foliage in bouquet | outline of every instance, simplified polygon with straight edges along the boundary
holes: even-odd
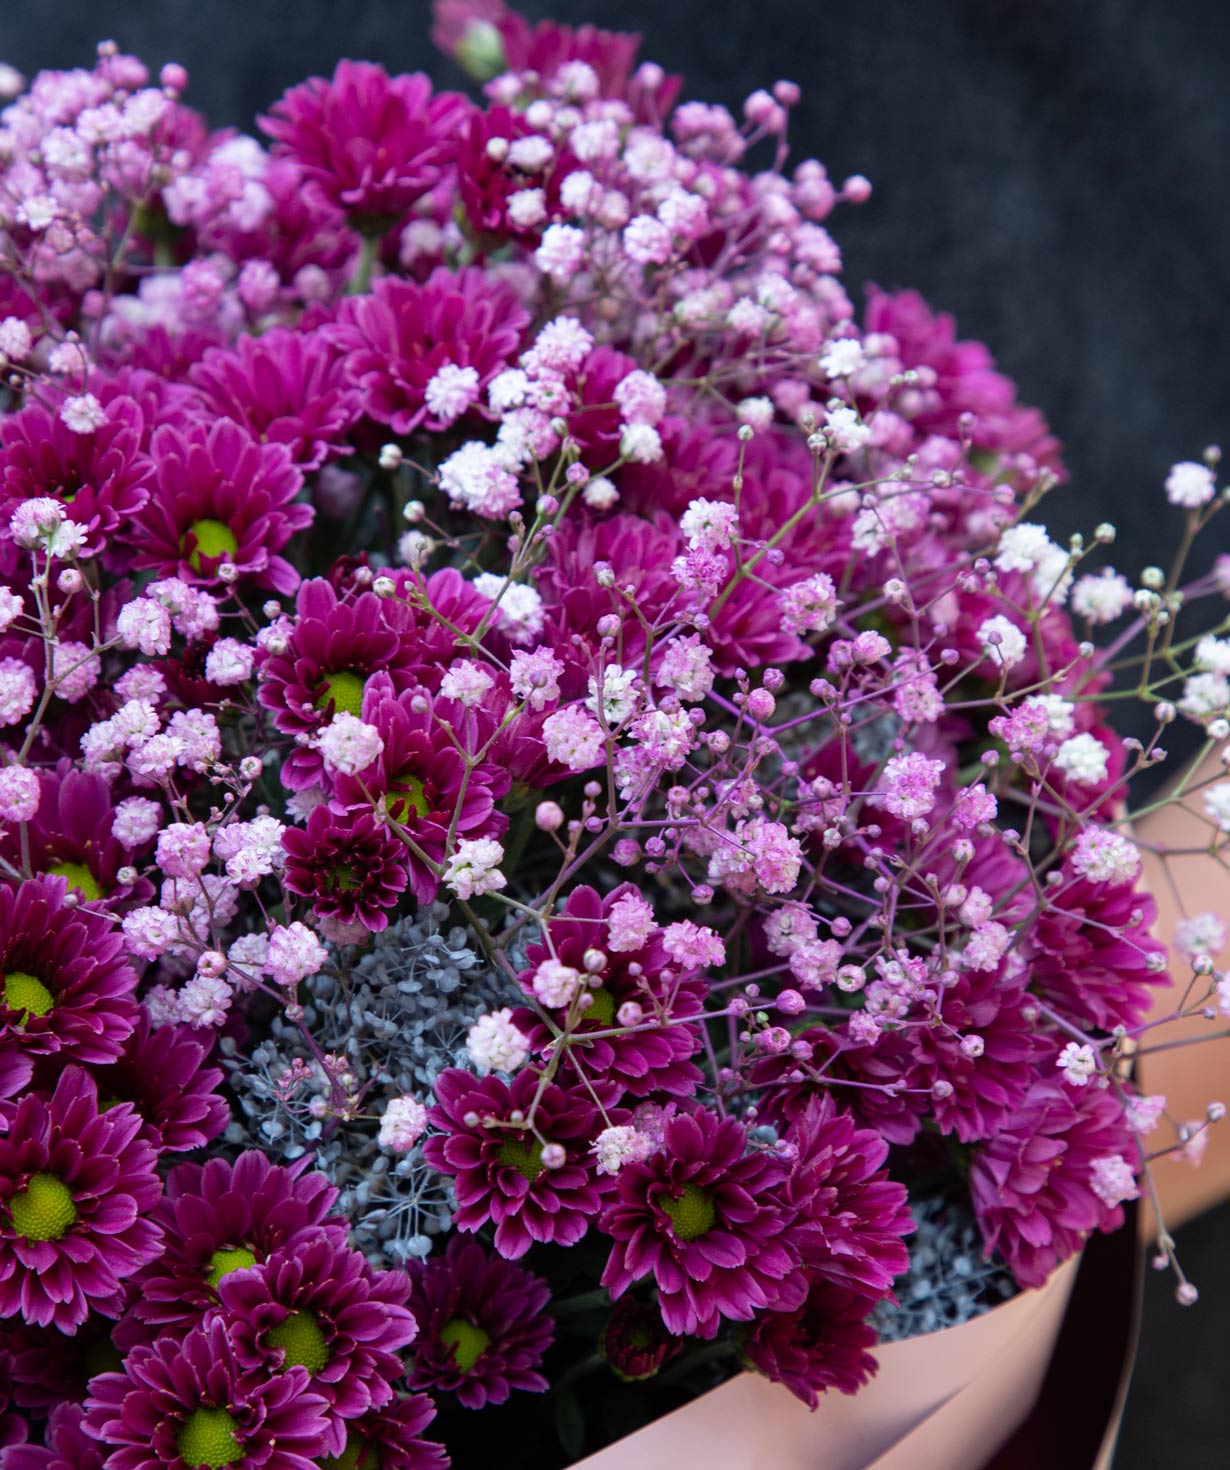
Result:
[[[41,74],[0,115],[0,726],[0,1431],[3,1468],[209,1466],[426,1470],[455,1461],[570,1458],[745,1365],[807,1400],[867,1381],[874,1344],[919,1308],[940,1237],[961,1241],[964,1311],[1041,1282],[1093,1232],[1117,1228],[1161,1152],[1197,1157],[1210,1116],[1160,1135],[1166,1100],[1134,1090],[1128,1065],[1168,966],[1128,823],[1127,782],[1164,752],[1114,734],[1106,701],[1134,695],[1200,726],[1210,751],[1230,736],[1230,642],[1184,609],[1230,593],[1230,561],[1184,584],[1182,556],[1220,506],[1215,457],[1175,466],[1165,490],[1186,517],[1176,567],[1131,582],[1100,560],[1114,528],[1055,546],[1035,510],[1063,474],[1057,442],[980,347],[911,292],[847,295],[829,219],[871,187],[786,158],[792,83],[750,95],[739,120],[636,57],[636,38],[527,22],[495,0],[440,0],[435,38],[483,83],[483,102],[357,61],[294,88],[260,122],[268,141],[213,131],[180,100],[188,79],[101,46],[95,69]],[[1178,936],[1176,1014],[1230,1012],[1222,918],[1197,914]],[[1192,783],[1216,857],[1230,832],[1230,780]],[[552,1394],[561,1450],[536,1427],[543,1392]],[[908,1277],[915,1215],[928,1229]]]

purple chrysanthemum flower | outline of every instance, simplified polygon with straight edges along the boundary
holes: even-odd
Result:
[[[389,923],[389,910],[395,907],[408,884],[407,847],[369,812],[336,813],[325,806],[317,806],[309,813],[305,829],[289,828],[282,835],[286,857],[283,879],[287,889],[310,899],[316,917],[335,919],[343,923],[360,923],[373,932],[383,931]]]
[[[243,425],[257,440],[284,445],[301,471],[313,470],[343,451],[343,442],[361,412],[361,398],[341,369],[341,360],[322,332],[307,333],[276,327],[260,336],[244,336],[230,349],[211,349],[189,375],[212,409]]]
[[[435,1417],[435,1407],[428,1395],[415,1393],[398,1398],[384,1406],[346,1424],[346,1447],[336,1459],[323,1461],[324,1470],[388,1470],[448,1470],[449,1458],[443,1445],[420,1436]]]
[[[517,1073],[509,1084],[494,1075],[481,1079],[453,1067],[441,1073],[435,1084],[437,1104],[429,1115],[431,1124],[443,1132],[425,1141],[424,1154],[430,1164],[452,1177],[458,1205],[453,1222],[461,1230],[474,1231],[494,1220],[496,1250],[511,1260],[524,1255],[535,1241],[572,1245],[582,1238],[600,1206],[600,1193],[588,1151],[599,1117],[588,1092],[548,1083],[540,1089],[539,1075],[527,1069]],[[565,1154],[555,1167],[544,1161],[544,1151],[553,1144]],[[532,1114],[532,1129],[524,1120]]]
[[[160,1151],[182,1152],[201,1147],[219,1137],[230,1116],[226,1101],[216,1091],[224,1076],[220,1068],[206,1065],[208,1047],[187,1026],[170,1024],[155,1028],[142,1005],[136,1027],[116,1063],[93,1069],[100,1096],[108,1105],[115,1100],[131,1103],[143,1122],[142,1134]]]
[[[876,1131],[859,1128],[851,1114],[836,1107],[830,1095],[811,1102],[785,1136],[795,1152],[785,1196],[798,1208],[795,1241],[805,1264],[823,1278],[862,1293],[871,1305],[891,1292],[893,1279],[908,1267],[909,1255],[903,1238],[915,1230],[905,1187],[889,1178],[884,1166],[889,1147]]]
[[[320,1233],[306,1243],[275,1253],[258,1266],[229,1273],[218,1284],[220,1311],[228,1321],[238,1360],[246,1368],[280,1371],[298,1365],[308,1372],[310,1389],[325,1399],[331,1421],[327,1452],[339,1456],[345,1449],[347,1422],[384,1407],[393,1397],[393,1382],[404,1372],[398,1352],[415,1339],[416,1323],[405,1305],[410,1285],[403,1273],[373,1272],[361,1255],[338,1238]]]
[[[696,1114],[672,1117],[665,1125],[663,1147],[643,1162],[626,1162],[618,1173],[616,1198],[607,1206],[599,1226],[614,1242],[601,1281],[617,1299],[637,1281],[652,1273],[657,1285],[663,1321],[670,1332],[713,1338],[723,1317],[744,1322],[763,1309],[794,1310],[803,1300],[799,1253],[785,1232],[795,1213],[780,1197],[787,1171],[779,1159],[760,1152],[746,1153],[747,1136],[742,1124],[701,1109]]]
[[[268,655],[260,671],[259,702],[271,712],[277,730],[291,736],[315,736],[338,711],[361,716],[365,688],[375,671],[386,671],[395,690],[414,683],[408,671],[414,668],[417,655],[414,640],[403,636],[409,621],[398,605],[366,591],[341,600],[333,586],[322,578],[305,581],[298,591],[295,625],[285,650]],[[282,766],[282,782],[294,791],[318,784],[324,775],[320,751],[309,743],[294,748]]]
[[[361,811],[382,800],[387,815],[408,832],[419,852],[436,865],[443,862],[450,828],[457,839],[500,838],[507,826],[507,818],[495,809],[495,802],[508,791],[509,773],[492,759],[479,759],[467,769],[467,759],[488,746],[494,732],[492,721],[479,709],[469,711],[449,701],[438,701],[432,709],[416,708],[423,701],[408,692],[397,699],[366,697],[362,717],[380,733],[384,748],[374,764],[357,777],[336,776],[334,806],[340,810]],[[408,865],[412,892],[420,904],[434,900],[440,883],[436,874],[413,849],[403,848],[400,859]]]
[[[7,1113],[5,1134],[0,1138],[0,1318],[20,1314],[25,1321],[73,1332],[94,1307],[107,1315],[118,1315],[121,1284],[158,1254],[163,1234],[149,1216],[161,1193],[154,1148],[140,1136],[140,1119],[127,1104],[100,1113],[95,1083],[82,1068],[68,1067],[50,1097],[29,1093]]]
[[[876,1373],[877,1362],[868,1350],[876,1344],[878,1334],[865,1321],[871,1305],[865,1296],[812,1277],[803,1305],[790,1313],[771,1312],[757,1318],[744,1343],[744,1353],[749,1363],[772,1381],[781,1383],[814,1410],[819,1404],[818,1394],[833,1386],[846,1395],[854,1393]]]
[[[307,178],[317,183],[328,200],[346,211],[358,227],[387,228],[437,184],[454,151],[452,139],[469,105],[459,94],[433,94],[430,79],[420,73],[390,76],[383,67],[369,62],[341,60],[330,79],[313,77],[286,92],[259,124],[275,142],[275,153],[291,157]]]
[[[96,1064],[114,1061],[137,1023],[138,1009],[133,997],[138,978],[126,961],[122,939],[106,920],[87,908],[68,906],[66,879],[46,875],[20,884],[17,888],[0,888],[0,1097],[11,1095],[28,1082],[34,1058],[55,1055],[62,1060]]]
[[[116,530],[124,531],[148,499],[154,475],[152,463],[141,447],[144,426],[141,412],[133,399],[120,397],[107,404],[105,421],[92,433],[81,434],[71,430],[58,413],[34,401],[4,421],[0,434],[3,468],[0,472],[0,527],[6,535],[10,519],[20,502],[48,496],[61,501],[69,518],[89,531],[87,548],[96,553]]]
[[[298,1366],[276,1374],[242,1367],[223,1321],[214,1319],[183,1336],[166,1335],[152,1345],[134,1348],[126,1360],[123,1373],[105,1373],[92,1381],[85,1422],[87,1433],[113,1448],[105,1461],[109,1470],[159,1470],[168,1466],[207,1467],[242,1466],[242,1470],[314,1470],[328,1433],[325,1400],[308,1389],[308,1373]]]
[[[409,1265],[412,1288],[410,1306],[420,1327],[408,1379],[414,1388],[451,1391],[465,1408],[476,1409],[505,1402],[513,1391],[544,1392],[549,1384],[538,1368],[554,1337],[554,1324],[547,1311],[551,1293],[545,1281],[533,1273],[487,1253],[478,1243],[454,1237],[443,1254]]]
[[[7,1450],[0,1457],[0,1470],[102,1470],[107,1451],[83,1430],[84,1409],[77,1403],[61,1402],[52,1409],[44,1430],[45,1446],[25,1445]]]
[[[435,431],[449,428],[451,421],[433,416],[427,405],[427,386],[443,366],[474,369],[479,393],[517,356],[530,317],[510,286],[475,267],[455,274],[441,267],[423,283],[391,277],[379,281],[370,296],[350,298],[342,306],[332,335],[345,357],[346,374],[362,388],[366,415],[403,436],[422,426]]]
[[[208,424],[198,423],[185,430],[163,425],[153,435],[151,450],[157,473],[157,488],[136,521],[134,567],[207,585],[218,584],[224,563],[258,586],[289,594],[298,586],[299,576],[279,554],[294,533],[312,524],[312,507],[295,501],[303,480],[285,445],[257,442],[246,429],[228,418]]]
[[[227,1274],[261,1263],[296,1237],[302,1244],[323,1230],[339,1238],[345,1234],[345,1221],[329,1215],[338,1194],[321,1173],[272,1164],[264,1155],[250,1150],[233,1162],[215,1158],[203,1165],[181,1164],[172,1169],[155,1218],[165,1234],[165,1248],[159,1259],[137,1277],[132,1307],[115,1332],[120,1348],[151,1339],[166,1328],[189,1326],[218,1304],[217,1285]]]
[[[1063,882],[1047,890],[1047,901],[1030,933],[1028,952],[1031,980],[1044,1000],[1079,1025],[1111,1030],[1119,1024],[1132,1029],[1141,1023],[1152,1005],[1154,988],[1167,982],[1165,970],[1151,967],[1166,956],[1165,946],[1150,933],[1157,916],[1156,901],[1149,895],[1137,891],[1134,883],[1095,882],[1077,875],[1066,865]]]
[[[698,1025],[679,1024],[701,1015],[707,988],[702,978],[670,960],[657,928],[638,949],[616,951],[611,947],[608,921],[617,902],[636,891],[626,883],[603,897],[586,885],[573,890],[563,908],[549,920],[551,947],[531,945],[526,953],[529,966],[519,977],[528,991],[536,967],[549,957],[602,982],[590,991],[590,1005],[572,1031],[586,1074],[605,1078],[634,1098],[661,1091],[677,1096],[692,1096],[701,1075],[691,1058],[701,1045]],[[513,1019],[538,1048],[550,1044],[550,1032],[531,1010],[518,1011]],[[587,1040],[588,1033],[615,1030],[619,1008],[630,1002],[639,1006],[645,1019],[641,1027]],[[603,968],[593,971],[584,959],[592,951],[605,957]]]
[[[147,901],[153,886],[139,879],[135,885],[121,885],[118,870],[132,862],[132,854],[110,833],[116,799],[106,781],[95,773],[77,770],[64,758],[55,768],[38,771],[40,798],[37,814],[24,825],[30,871],[63,877],[82,903],[105,903],[111,910],[126,903]],[[23,866],[20,828],[6,823],[0,831],[0,855],[20,870]]]
[[[1093,1230],[1110,1231],[1123,1225],[1122,1207],[1108,1204],[1095,1190],[1097,1161],[1118,1158],[1133,1168],[1138,1152],[1119,1101],[1109,1092],[1090,1085],[1077,1090],[1048,1080],[1036,1082],[1010,1121],[975,1149],[969,1182],[977,1221],[989,1254],[998,1250],[1021,1287],[1041,1286],[1055,1266],[1077,1252]]]

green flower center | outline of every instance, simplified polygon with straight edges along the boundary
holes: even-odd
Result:
[[[187,558],[190,566],[199,574],[202,570],[202,564],[205,559],[219,559],[232,556],[238,550],[238,541],[228,526],[222,522],[209,517],[192,522],[188,532],[195,542],[195,547]]]
[[[366,683],[365,677],[353,670],[344,669],[325,676],[316,699],[316,709],[325,710],[331,702],[335,713],[346,712],[357,718],[361,716],[363,696]]]
[[[270,1330],[268,1340],[271,1347],[283,1349],[284,1355],[283,1369],[298,1366],[306,1368],[312,1376],[319,1374],[328,1363],[330,1355],[325,1337],[315,1317],[307,1312],[296,1311],[290,1313],[283,1322]]]
[[[206,1274],[206,1283],[215,1290],[223,1277],[234,1271],[250,1268],[257,1263],[255,1254],[244,1246],[230,1248],[220,1248],[211,1255]]]
[[[490,1343],[490,1335],[480,1327],[462,1318],[453,1318],[441,1329],[440,1338],[446,1347],[452,1347],[455,1365],[463,1373],[469,1373]]]
[[[176,1438],[176,1444],[182,1458],[190,1467],[208,1467],[213,1470],[236,1463],[245,1457],[236,1433],[238,1424],[224,1409],[200,1407],[187,1419]]]
[[[404,824],[411,814],[420,819],[426,818],[431,810],[426,795],[423,780],[411,775],[407,775],[398,778],[387,806],[390,816],[396,821]]]
[[[15,971],[4,974],[3,982],[3,997],[5,1006],[12,1011],[39,1017],[45,1016],[54,1006],[54,996],[42,981],[27,972]]]
[[[500,1144],[497,1156],[500,1163],[515,1169],[523,1175],[528,1182],[533,1183],[542,1172],[544,1167],[542,1163],[543,1144],[537,1138],[515,1138],[509,1137]]]
[[[78,1214],[70,1189],[60,1180],[49,1173],[39,1173],[32,1176],[25,1190],[14,1194],[8,1203],[15,1233],[27,1241],[38,1242],[59,1240],[76,1220]]]
[[[697,1239],[712,1229],[716,1221],[715,1207],[708,1195],[692,1184],[684,1184],[682,1195],[675,1199],[667,1195],[662,1196],[659,1203],[671,1221],[677,1238],[686,1242]]]
[[[591,999],[583,1014],[586,1020],[593,1021],[606,1025],[612,1025],[615,1020],[615,1002],[611,992],[604,986],[588,991]]]
[[[322,1470],[379,1470],[380,1463],[377,1453],[370,1444],[366,1444],[354,1434],[349,1434],[345,1448],[339,1456],[327,1456],[317,1462]]]
[[[331,871],[329,876],[335,890],[344,893],[352,893],[360,889],[362,885],[362,878],[360,874],[354,867],[347,865],[341,865]]]
[[[47,874],[63,877],[67,880],[69,887],[79,892],[87,902],[97,901],[103,896],[101,888],[86,865],[79,862],[59,862],[48,867]]]

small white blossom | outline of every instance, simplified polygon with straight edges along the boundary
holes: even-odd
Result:
[[[1065,1080],[1074,1086],[1082,1087],[1087,1086],[1091,1078],[1097,1072],[1097,1058],[1092,1046],[1071,1041],[1063,1047],[1056,1061],[1056,1067],[1064,1072]]]
[[[1076,784],[1094,786],[1105,780],[1108,773],[1109,751],[1092,733],[1085,732],[1070,738],[1061,745],[1055,759],[1055,766]]]
[[[984,621],[978,631],[978,638],[987,659],[1006,669],[1014,667],[1024,659],[1027,647],[1026,637],[1022,630],[1005,615],[998,614]]]
[[[529,1039],[513,1024],[511,1008],[504,1008],[498,1011],[480,1016],[478,1020],[468,1031],[466,1043],[467,1054],[482,1076],[493,1071],[513,1072],[525,1062],[529,1054]]]
[[[381,1119],[378,1135],[378,1145],[394,1153],[403,1154],[409,1152],[426,1130],[428,1118],[426,1107],[412,1095],[404,1095],[390,1100]]]
[[[502,889],[506,886],[506,878],[498,869],[504,858],[504,851],[499,842],[489,838],[459,841],[456,851],[446,861],[443,881],[459,898],[466,900]]]
[[[1166,495],[1171,504],[1190,509],[1200,508],[1212,500],[1216,492],[1216,485],[1212,471],[1205,465],[1193,462],[1179,462],[1172,467],[1165,482]]]
[[[343,711],[337,713],[319,736],[319,746],[326,770],[354,776],[367,769],[384,751],[384,741],[378,730],[352,714]]]

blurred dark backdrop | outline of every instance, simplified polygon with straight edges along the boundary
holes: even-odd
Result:
[[[1230,10],[1218,0],[846,0],[670,0],[520,0],[524,13],[644,32],[644,54],[687,77],[686,95],[738,107],[748,91],[786,76],[805,88],[792,128],[796,151],[821,157],[835,178],[863,172],[877,189],[870,204],[834,217],[849,285],[913,286],[957,316],[964,334],[986,339],[1028,400],[1041,406],[1065,444],[1073,481],[1048,502],[1046,517],[1057,531],[1088,530],[1105,518],[1120,526],[1117,560],[1128,572],[1148,563],[1173,542],[1179,519],[1159,490],[1168,465],[1230,435],[1230,374],[1224,361],[1230,328]],[[244,126],[286,87],[348,54],[459,81],[429,47],[426,0],[0,0],[0,57],[24,71],[89,63],[96,39],[111,37],[152,64],[181,61],[192,77],[187,98],[217,122]],[[1224,1208],[1182,1233],[1188,1268],[1203,1292],[1199,1306],[1182,1312],[1159,1278],[1146,1282],[1146,1331],[1117,1470],[1210,1470],[1225,1465],[1230,1433],[1230,1209]]]

